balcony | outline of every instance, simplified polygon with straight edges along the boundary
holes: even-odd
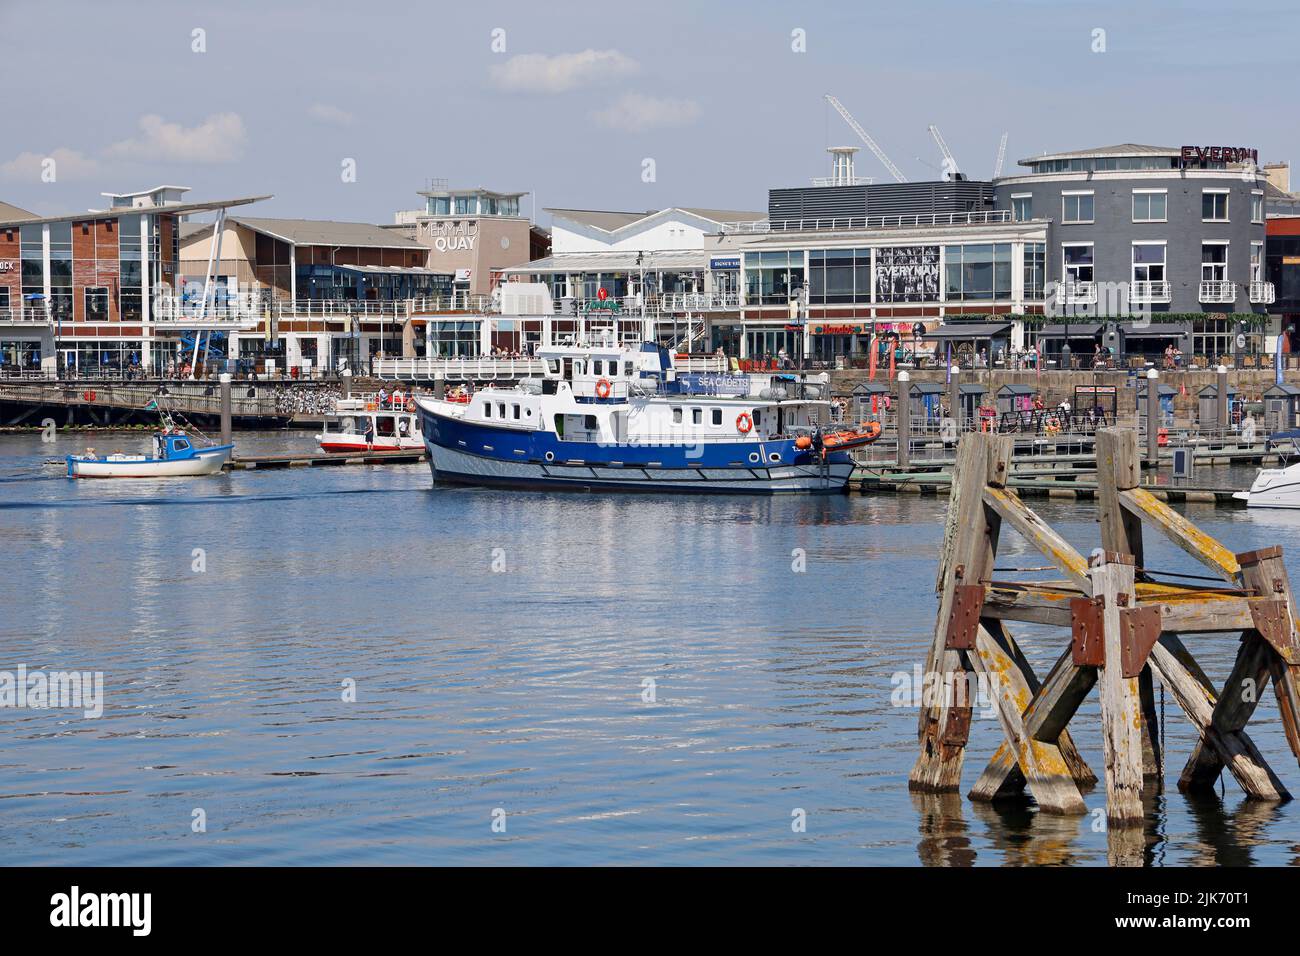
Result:
[[[1249,301],[1254,304],[1274,304],[1276,297],[1274,283],[1266,281],[1252,281],[1249,285]]]
[[[1097,290],[1096,283],[1091,281],[1067,281],[1063,284],[1064,302],[1074,304],[1095,304],[1097,300]]]
[[[43,306],[38,308],[26,307],[15,309],[0,309],[0,323],[17,324],[40,327],[53,325],[54,321],[48,311]]]
[[[1237,297],[1237,284],[1231,281],[1223,280],[1204,280],[1200,282],[1198,298],[1201,303],[1216,304],[1231,304],[1235,302]]]
[[[672,313],[737,310],[740,306],[739,292],[725,293],[669,293],[661,296],[659,302],[661,311]]]
[[[718,232],[724,234],[762,234],[788,232],[855,231],[996,224],[1013,222],[1011,210],[988,210],[975,212],[942,214],[866,217],[814,218],[771,221],[765,220],[722,223]]]
[[[1130,303],[1170,303],[1172,299],[1171,283],[1167,281],[1155,280],[1157,281],[1135,281],[1130,283],[1128,297]]]

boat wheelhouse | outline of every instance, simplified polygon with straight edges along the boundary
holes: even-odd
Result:
[[[336,403],[332,414],[325,420],[323,431],[315,436],[320,448],[328,453],[417,450],[423,445],[419,432],[418,421],[414,402],[399,392],[392,395],[339,399]]]
[[[824,448],[820,437],[832,418],[825,375],[678,374],[668,350],[650,343],[630,348],[609,338],[542,347],[537,354],[544,364],[544,374],[513,387],[490,386],[475,391],[466,403],[422,398],[417,401],[423,438],[436,480],[516,487],[727,493],[842,492],[854,466],[847,451]]]

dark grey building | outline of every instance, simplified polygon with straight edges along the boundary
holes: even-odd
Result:
[[[1232,352],[1238,321],[1226,315],[1264,315],[1274,293],[1264,274],[1266,180],[1246,150],[1188,150],[1175,148],[1125,144],[1023,159],[1019,164],[1024,170],[993,182],[996,209],[1010,211],[1015,220],[1045,220],[1048,224],[1047,280],[1055,284],[1046,306],[1052,314],[1078,316],[1085,322],[1115,318],[1123,325],[1143,327],[1148,319],[1186,332],[1174,345],[1211,358]],[[1146,350],[1165,347],[1160,341],[1144,343]],[[1252,334],[1268,331],[1255,321]]]
[[[982,212],[993,208],[993,185],[987,182],[961,180],[947,181],[843,185],[769,189],[769,221],[773,230],[816,221],[839,220],[872,220],[891,217],[931,217]]]

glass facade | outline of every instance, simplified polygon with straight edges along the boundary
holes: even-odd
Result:
[[[805,284],[805,253],[800,251],[789,251],[749,253],[744,254],[745,285],[747,301],[751,304],[774,305],[787,304]]]
[[[946,246],[945,251],[946,274],[945,291],[948,300],[976,300],[1009,299],[1012,291],[1011,244],[971,244],[960,246]]]
[[[122,321],[139,321],[142,317],[143,270],[142,265],[142,248],[140,232],[140,215],[125,215],[118,218],[119,294],[119,314]]]
[[[1032,300],[1045,298],[1046,243],[1026,243],[1024,247],[1023,280],[1023,297]]]
[[[473,357],[478,355],[480,338],[479,328],[477,322],[461,321],[429,322],[427,353],[430,357],[443,358]]]

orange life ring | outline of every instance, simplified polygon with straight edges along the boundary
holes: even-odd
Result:
[[[596,384],[595,391],[597,397],[603,399],[608,398],[612,391],[612,383],[607,379],[602,377]]]
[[[412,399],[408,399],[406,406],[406,411],[413,414],[416,410],[416,402]]]
[[[748,434],[752,429],[752,417],[746,412],[741,412],[736,419],[736,426],[738,431],[742,434]]]

